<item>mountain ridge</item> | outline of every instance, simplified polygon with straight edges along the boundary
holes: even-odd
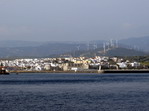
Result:
[[[0,41],[0,43],[4,43],[2,44],[0,44],[0,58],[22,57],[49,57],[56,56],[67,53],[71,54],[75,56],[74,53],[77,55],[77,54],[81,53],[77,56],[85,55],[85,53],[88,53],[88,56],[90,52],[93,55],[101,55],[94,52],[97,51],[97,52],[105,50],[104,49],[103,46],[106,42],[107,41],[99,40],[98,41],[82,42],[72,42],[74,41],[64,42],[42,42],[24,41]],[[145,36],[147,37],[134,38],[130,38],[121,40],[118,42],[119,46],[119,51],[117,47],[116,49],[110,50],[104,55],[109,56],[117,56],[122,55],[127,56],[144,55],[149,54],[142,51],[144,51],[149,52],[149,50],[147,46],[149,46],[149,36]],[[140,47],[138,48],[133,46],[136,46],[135,45]],[[111,45],[107,46],[105,47],[107,48]],[[110,43],[111,42],[107,43],[110,44]],[[103,55],[105,54],[100,54]]]
[[[145,36],[143,37],[134,37],[120,40],[119,43],[122,44],[123,44],[134,49],[141,50],[146,51],[144,52],[149,52],[149,47],[148,49],[149,43],[149,36]]]

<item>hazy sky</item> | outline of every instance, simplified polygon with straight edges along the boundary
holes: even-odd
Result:
[[[111,38],[116,39],[120,39],[124,38],[145,36],[149,35],[149,0],[0,0],[0,40],[10,40],[45,41],[65,41],[94,40],[109,39]]]

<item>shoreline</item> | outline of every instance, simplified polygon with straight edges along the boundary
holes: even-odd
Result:
[[[11,71],[8,73],[98,73],[98,71],[96,70],[94,71]]]
[[[124,69],[122,70],[103,70],[102,73],[149,73],[149,69]]]
[[[149,73],[149,69],[129,69],[115,70],[109,69],[111,70],[107,69],[109,70],[85,70],[81,71],[83,70],[79,71],[12,71],[8,72],[11,74],[12,73],[20,74],[18,73],[96,73],[100,74],[111,73]]]

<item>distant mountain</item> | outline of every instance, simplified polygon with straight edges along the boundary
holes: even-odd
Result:
[[[90,42],[73,42],[69,41],[63,42],[39,42],[21,41],[0,41],[0,58],[4,58],[21,57],[51,57],[55,55],[60,55],[67,52],[69,53],[71,52],[87,50],[91,50],[102,46],[102,42],[98,41],[98,43]]]
[[[149,39],[148,37],[144,37],[140,38],[133,38],[122,40],[118,43],[121,44],[118,48],[111,48],[111,49],[106,51],[106,53],[103,53],[103,44],[108,43],[108,42],[104,41],[100,41],[80,42],[39,42],[18,41],[0,41],[0,58],[12,58],[17,57],[15,58],[22,57],[58,57],[61,55],[70,54],[75,57],[84,56],[92,57],[97,55],[114,56],[138,56],[147,55],[147,53],[142,52],[144,51],[135,50],[131,47],[133,47],[133,44],[137,44],[141,47],[144,47],[148,45],[148,40],[146,39]],[[109,41],[109,45],[108,47],[106,44],[106,49],[111,46]],[[143,49],[149,50],[147,47]],[[121,47],[121,46],[125,46],[122,48],[119,47]],[[117,45],[113,46],[116,47],[116,46]]]
[[[145,56],[149,54],[141,51],[137,51],[132,49],[122,48],[113,48],[108,50],[107,49],[105,53],[102,48],[99,48],[95,50],[83,51],[77,51],[74,53],[72,53],[70,54],[77,57],[82,56],[88,57],[101,56]]]
[[[119,43],[124,45],[128,47],[136,50],[140,50],[144,51],[149,52],[149,47],[148,49],[149,45],[149,36],[145,36],[147,37],[143,37],[131,38],[120,40]]]
[[[106,56],[144,56],[149,54],[146,53],[141,51],[137,51],[133,49],[121,48],[115,48],[111,50],[110,50],[105,53]]]
[[[0,58],[4,58],[19,57],[47,57],[51,55],[57,55],[68,52],[72,52],[76,50],[82,50],[86,49],[86,44],[82,44],[70,43],[44,43],[44,44],[37,46],[31,46],[15,47],[0,47]]]
[[[31,47],[35,46],[39,46],[44,43],[42,42],[28,41],[24,41],[10,40],[6,40],[4,41],[0,41],[0,48],[6,48],[19,47],[26,47],[33,46]]]

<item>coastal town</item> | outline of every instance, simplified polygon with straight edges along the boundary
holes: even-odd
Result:
[[[116,57],[97,56],[93,57],[95,58],[78,57],[64,56],[66,57],[56,58],[30,58],[7,60],[2,60],[0,61],[1,65],[1,67],[5,68],[7,72],[33,72],[52,71],[50,72],[59,71],[64,72],[71,71],[75,72],[80,71],[96,71],[112,69],[114,70],[127,69],[148,69],[148,65],[144,65],[136,61],[132,61],[126,60],[122,58]]]

